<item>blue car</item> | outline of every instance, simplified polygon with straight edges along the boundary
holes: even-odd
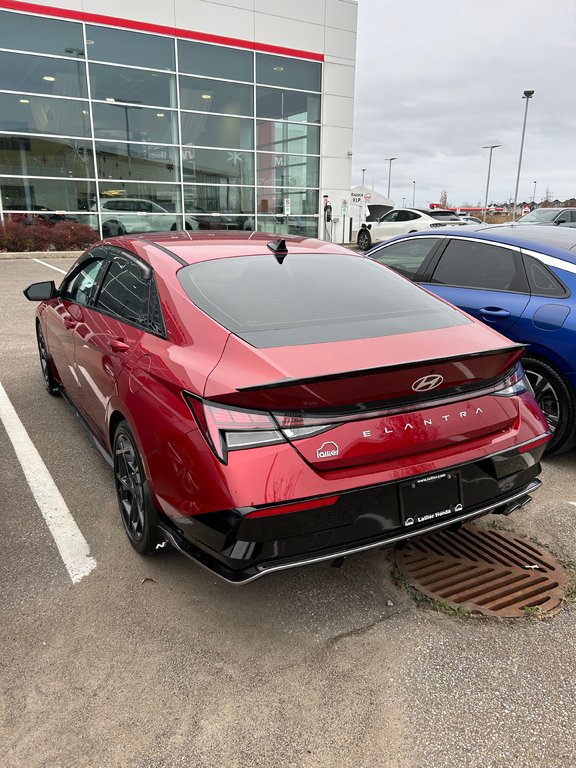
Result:
[[[430,230],[397,237],[379,244],[365,255],[393,269],[493,327],[511,339],[527,345],[523,365],[554,436],[547,449],[548,455],[564,452],[576,445],[576,230],[553,226],[472,225],[455,229]]]

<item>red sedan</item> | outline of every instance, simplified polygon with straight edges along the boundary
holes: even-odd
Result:
[[[114,467],[115,484],[123,525],[137,552],[151,554],[163,540],[232,583],[247,582],[272,571],[320,561],[333,561],[349,554],[394,543],[491,512],[506,514],[524,504],[539,485],[540,459],[550,434],[520,366],[523,348],[383,266],[330,243],[295,237],[279,240],[264,233],[184,232],[118,238],[98,243],[82,255],[57,289],[54,283],[35,283],[24,294],[39,302],[35,327],[45,383],[50,394],[62,394],[71,402]]]

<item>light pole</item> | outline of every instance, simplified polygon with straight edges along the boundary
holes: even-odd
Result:
[[[529,100],[534,96],[534,90],[525,90],[523,97],[526,101],[523,124],[520,148],[516,183],[513,208],[513,222],[516,218],[517,201],[520,176],[524,142],[528,108]]]
[[[364,188],[365,174],[365,173],[367,169],[365,168],[363,169],[362,170],[362,188]]]
[[[489,186],[491,169],[492,155],[493,149],[502,146],[500,145],[488,145],[481,148],[486,148],[490,150],[489,153],[489,159],[487,179],[485,197],[484,209],[483,218],[483,222],[486,223],[487,207],[489,190]]]
[[[532,202],[535,204],[535,200],[536,190],[537,181],[534,181],[533,183],[534,185]]]
[[[415,205],[415,197],[416,181],[414,181],[412,182],[413,186],[413,195],[412,206],[414,209]]]
[[[405,203],[406,199],[404,196],[402,199],[402,205],[403,209],[405,207]]]
[[[385,160],[389,162],[388,186],[387,196],[389,200],[390,198],[391,182],[391,165],[392,161],[399,158],[393,157],[390,158],[385,158]]]

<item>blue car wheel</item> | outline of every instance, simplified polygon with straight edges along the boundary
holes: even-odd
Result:
[[[546,454],[548,456],[565,452],[572,448],[576,442],[575,430],[576,400],[573,390],[565,381],[561,374],[547,363],[539,359],[526,355],[522,360],[522,364],[532,387],[537,401],[541,408],[548,422],[550,429],[554,436],[547,447]]]

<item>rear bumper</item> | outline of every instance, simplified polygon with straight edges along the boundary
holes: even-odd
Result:
[[[324,561],[334,560],[347,555],[393,544],[493,512],[506,514],[529,499],[529,494],[539,487],[540,459],[545,447],[545,442],[535,442],[534,447],[525,446],[452,467],[442,471],[458,473],[461,492],[461,505],[452,509],[449,514],[432,515],[424,522],[405,520],[402,510],[401,495],[406,479],[343,492],[331,505],[307,510],[250,518],[249,513],[265,511],[266,507],[233,509],[161,522],[161,530],[167,541],[197,563],[207,568],[230,583],[239,584],[247,583],[271,572]],[[414,475],[410,480],[425,476]]]

